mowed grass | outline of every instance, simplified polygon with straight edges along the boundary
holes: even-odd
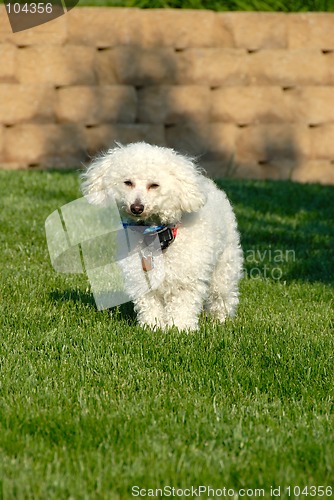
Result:
[[[80,0],[77,6],[101,6],[122,7],[157,8],[199,9],[207,9],[217,11],[262,11],[293,12],[322,11],[329,12],[334,10],[334,0],[223,0],[225,1],[217,0]]]
[[[117,7],[150,9],[155,8],[194,9],[220,11],[261,11],[265,12],[269,11],[286,12],[300,12],[317,11],[330,12],[334,11],[334,0],[224,0],[223,2],[220,0],[79,0],[75,8],[88,6],[99,7]],[[66,0],[61,3],[69,6],[75,4],[76,1],[66,2]],[[15,3],[14,1],[4,0],[0,0],[0,4]],[[25,0],[16,0],[16,3],[37,3],[32,1],[28,2]],[[55,5],[60,2],[52,2]]]
[[[291,498],[283,488],[290,486],[334,486],[334,424],[333,420],[334,364],[333,300],[334,296],[334,187],[295,184],[288,182],[223,181],[219,183],[228,193],[237,213],[245,256],[245,276],[241,285],[241,300],[237,317],[220,327],[202,318],[200,331],[194,334],[172,331],[168,333],[154,332],[137,326],[130,306],[122,308],[111,318],[108,311],[97,312],[84,275],[59,275],[51,268],[44,233],[44,220],[54,210],[80,196],[77,173],[35,172],[0,172],[1,238],[1,278],[0,293],[1,329],[0,358],[0,497],[7,499],[131,499],[132,486],[153,489],[169,486],[182,489],[201,486],[235,489],[235,499],[240,488],[263,488],[266,497],[270,498],[270,486],[282,487],[280,498]]]

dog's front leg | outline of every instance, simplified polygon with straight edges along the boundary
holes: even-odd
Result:
[[[194,292],[187,290],[179,290],[177,294],[170,296],[165,303],[166,324],[170,327],[174,326],[181,330],[188,330],[192,331],[198,329],[198,318],[202,308],[203,302],[198,295],[198,289]]]
[[[165,311],[161,299],[154,293],[149,292],[142,296],[134,300],[134,306],[139,324],[143,325],[147,325],[153,328],[157,327],[164,328],[165,326]]]

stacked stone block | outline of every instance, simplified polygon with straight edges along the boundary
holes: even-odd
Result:
[[[292,179],[300,181],[334,182],[334,14],[218,13],[207,11],[118,9],[106,8],[75,8],[65,15],[47,24],[15,34],[11,32],[5,9],[0,6],[0,164],[3,168],[78,167],[92,156],[117,142],[126,143],[141,140],[173,148],[198,157],[210,175],[221,177],[225,175],[258,178]]]

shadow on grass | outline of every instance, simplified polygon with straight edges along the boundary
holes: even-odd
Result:
[[[94,308],[96,308],[94,299],[92,294],[87,292],[82,291],[78,289],[67,289],[60,291],[61,290],[56,290],[50,293],[50,300],[57,302],[68,302],[79,303],[92,306]]]
[[[293,281],[321,282],[334,285],[334,186],[324,186],[313,184],[303,185],[287,181],[245,181],[241,182],[233,181],[219,181],[218,185],[226,191],[234,206],[237,215],[242,244],[245,256],[245,271],[248,276]]]
[[[93,294],[88,292],[82,291],[79,289],[66,289],[61,291],[60,290],[56,290],[50,293],[50,297],[51,301],[56,302],[69,302],[81,304],[91,307],[96,313],[96,305],[94,299]],[[133,322],[136,318],[136,316],[132,302],[129,302],[111,309],[110,309],[113,313],[128,322]]]

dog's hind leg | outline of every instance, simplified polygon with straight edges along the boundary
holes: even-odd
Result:
[[[220,255],[216,266],[213,273],[208,296],[206,300],[205,309],[212,317],[223,323],[228,315],[232,317],[235,313],[239,300],[238,284],[242,274],[242,251],[240,247],[232,249],[227,249]]]

